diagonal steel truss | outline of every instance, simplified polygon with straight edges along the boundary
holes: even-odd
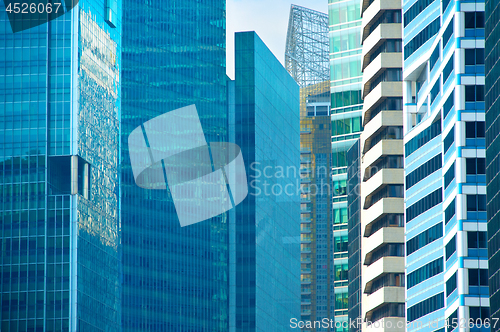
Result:
[[[329,49],[329,30],[328,15],[320,12],[292,4],[290,12],[285,54],[285,67],[301,88],[314,84],[330,80]]]

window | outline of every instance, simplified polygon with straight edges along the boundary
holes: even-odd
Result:
[[[446,244],[445,248],[446,260],[448,260],[451,256],[452,254],[456,252],[456,235]]]
[[[439,120],[431,124],[431,125],[405,144],[405,157],[407,157],[413,153],[424,145],[431,140],[440,134],[441,134],[441,121]]]
[[[376,250],[372,253],[371,257],[372,258],[367,261],[367,265],[370,265],[380,259],[384,257],[404,257],[404,244],[400,243],[389,243]]]
[[[457,272],[455,272],[446,282],[446,294],[447,298],[456,288],[457,290]]]
[[[386,69],[383,73],[378,76],[371,82],[369,92],[370,92],[380,84],[378,83],[385,82],[398,82],[402,81],[402,69],[401,69],[389,68],[391,69]]]
[[[395,168],[397,169],[404,168],[404,163],[403,158],[402,156],[392,155],[388,155],[381,158],[380,159],[377,163],[367,169],[368,175],[367,179],[371,178],[374,175],[383,169],[388,169]]]
[[[413,171],[407,175],[405,179],[406,183],[406,188],[408,189],[442,167],[442,155],[440,154],[434,157]]]
[[[408,289],[438,274],[443,272],[443,261],[442,257],[441,257],[427,264],[412,272],[407,275],[407,285]]]
[[[465,101],[468,102],[484,101],[484,85],[466,85],[465,88]]]
[[[389,53],[402,52],[402,41],[398,39],[387,39],[370,55],[370,62],[374,60],[376,57],[382,53]]]
[[[385,305],[380,308],[373,311],[371,322],[375,322],[383,318],[388,317],[404,317],[405,309],[405,304],[403,303],[390,303],[386,305]]]
[[[439,45],[437,45],[430,58],[430,70],[432,70],[437,62],[438,61],[440,52],[439,51]]]
[[[431,103],[431,105],[439,94],[440,92],[440,80],[438,79],[434,85],[430,92]]]
[[[466,158],[466,174],[469,175],[481,174],[485,174],[485,158]]]
[[[485,63],[485,59],[484,48],[476,48],[474,49],[465,49],[465,65],[484,65]]]
[[[415,203],[406,209],[406,221],[407,223],[421,214],[433,207],[442,202],[442,188],[439,188],[433,192]]]
[[[465,12],[465,29],[469,29],[484,28],[485,26],[485,19],[484,12]]]
[[[404,196],[404,186],[402,185],[392,185],[392,184],[384,187],[380,190],[376,192],[370,197],[367,198],[366,203],[368,207],[367,208],[371,207],[373,205],[379,201],[383,198],[394,197],[399,198],[403,198]]]
[[[370,144],[370,148],[371,148],[377,144],[382,140],[393,139],[402,139],[404,134],[403,133],[403,127],[401,126],[389,126],[384,128],[381,132],[375,135],[371,138]]]
[[[386,214],[384,217],[377,221],[372,224],[370,236],[372,234],[373,234],[383,227],[404,227],[404,214]]]
[[[447,118],[446,117],[451,110],[451,109],[454,105],[454,90],[450,95],[446,101],[443,106],[443,118]],[[444,72],[445,72],[446,68],[450,62],[446,65]],[[453,59],[453,56],[452,58],[450,61],[454,60]],[[453,67],[453,64],[452,65]],[[451,73],[451,70],[450,71]]]
[[[418,0],[415,4],[408,9],[404,14],[404,27],[405,27],[426,8],[432,3],[435,1],[433,0]]]
[[[439,223],[419,234],[411,239],[407,241],[407,246],[406,244],[407,252],[407,256],[418,250],[438,239],[442,237],[443,233],[443,227],[442,223]]]
[[[446,82],[447,80],[454,68],[454,57],[452,56],[446,65],[443,70],[443,82]],[[450,110],[453,105],[453,99],[451,99],[452,106],[449,106],[448,112]],[[454,91],[450,97],[447,101],[448,102],[452,96],[454,99]],[[447,111],[446,114],[443,116],[446,117]]]
[[[374,31],[380,24],[389,23],[401,23],[402,18],[401,11],[402,10],[386,10],[370,27],[370,33]]]
[[[347,248],[348,244],[348,236],[346,235],[344,236],[336,237],[334,238],[335,252],[345,252],[349,249]]]
[[[458,309],[451,314],[447,319],[446,317],[446,326],[447,332],[449,332],[453,330],[459,325],[458,314]]]
[[[487,232],[483,231],[468,231],[467,234],[467,239],[468,247],[469,249],[480,248],[487,248]]]
[[[453,33],[454,21],[454,19],[452,19],[449,24],[445,31],[444,31],[442,39],[443,39],[443,49],[448,42],[450,38]]]
[[[485,136],[485,122],[483,121],[478,121],[476,122],[467,122],[465,123],[466,127],[466,138],[484,138]]]
[[[486,195],[482,195],[481,194],[477,195],[467,195],[467,211],[471,212],[482,211],[486,211]]]
[[[411,40],[405,45],[404,50],[404,58],[405,60],[411,55],[432,37],[439,31],[440,27],[440,19],[439,17],[433,21]]]
[[[390,97],[386,99],[371,111],[369,115],[369,120],[371,120],[372,119],[382,111],[401,111],[403,108],[402,98],[396,97]]]
[[[477,322],[479,318],[479,322],[484,322],[486,318],[487,319],[490,319],[490,312],[489,307],[482,307],[470,306],[469,309],[470,318],[474,320],[474,322]]]
[[[444,152],[446,153],[453,143],[454,141],[454,126],[447,135],[444,140],[443,143]]]
[[[404,282],[405,278],[403,273],[388,273],[377,279],[372,282],[371,289],[366,293],[371,294],[382,288],[382,287],[389,286],[404,287]]]
[[[444,307],[444,293],[440,293],[420,302],[407,309],[407,318],[409,322],[411,322],[432,312]]]
[[[455,198],[454,198],[452,202],[446,207],[445,212],[445,226],[449,221],[455,214],[456,213]]]
[[[448,186],[452,181],[455,177],[455,162],[454,162],[445,174],[444,177],[444,185],[446,189]]]
[[[488,269],[468,269],[469,281],[469,286],[488,286]]]

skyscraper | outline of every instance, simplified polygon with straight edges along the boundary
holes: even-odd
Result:
[[[347,191],[348,189],[348,278],[348,322],[354,322],[354,327],[349,325],[349,332],[361,331],[361,323],[363,318],[362,311],[362,293],[363,289],[362,278],[362,262],[361,243],[362,239],[361,230],[361,206],[360,187],[361,183],[360,144],[359,139],[348,151],[347,157],[351,162],[348,168]]]
[[[362,57],[361,36],[361,3],[357,0],[349,0],[345,1],[329,0],[329,21],[331,86],[332,156],[332,192],[333,208],[334,259],[335,281],[334,286],[335,308],[335,323],[339,326],[343,323],[343,328],[347,328],[348,318],[347,314],[348,308],[348,243],[347,202],[347,166],[351,164],[351,160],[347,160],[347,152],[360,136],[362,128],[361,118],[362,112],[362,80],[361,63]]]
[[[488,274],[488,257],[486,247],[485,109],[484,92],[484,5],[480,0],[474,4],[461,4],[456,1],[430,2],[417,0],[404,3],[403,52],[404,56],[403,73],[404,82],[403,91],[406,192],[405,196],[406,220],[406,303],[408,331],[445,329],[451,331],[458,327],[452,322],[472,320],[476,323],[489,317]]]
[[[383,321],[382,330],[405,331],[405,320],[404,209],[403,130],[402,69],[402,53],[401,26],[402,16],[401,3],[397,1],[362,1],[362,38],[363,48],[362,55],[363,85],[362,96],[364,100],[362,117],[364,130],[361,136],[360,152],[362,156],[361,169],[362,178],[361,189],[361,233],[363,237],[361,244],[362,258],[362,315],[364,320],[372,323],[374,328]]]
[[[500,196],[497,194],[500,188],[498,182],[500,178],[498,174],[500,159],[498,143],[499,124],[500,106],[498,99],[498,82],[500,66],[498,61],[499,55],[498,51],[500,34],[495,28],[498,26],[498,18],[500,14],[500,6],[497,1],[485,0],[485,64],[485,103],[486,115],[485,119],[486,127],[486,170],[487,192],[487,213],[488,227],[487,228],[489,265],[490,312],[491,319],[500,319],[500,252],[500,225],[499,202]],[[496,331],[500,330],[500,325],[498,325],[491,330]]]
[[[224,142],[228,140],[226,98],[225,41],[225,0],[193,1],[180,0],[148,2],[132,0],[123,3],[123,68],[122,85],[123,89],[122,110],[122,165],[121,191],[123,254],[123,331],[194,330],[227,331],[229,307],[228,294],[228,213],[196,224],[181,228],[169,190],[156,190],[142,189],[135,184],[131,169],[128,145],[128,135],[136,128],[154,117],[185,106],[196,105],[207,142]]]
[[[300,86],[301,166],[300,172],[301,184],[301,321],[318,322],[327,317],[328,321],[333,317],[333,298],[331,298],[334,278],[333,274],[331,200],[331,182],[329,176],[331,165],[331,137],[330,102],[328,16],[323,13],[295,5],[291,5],[285,56],[285,63],[288,71]],[[303,331],[314,330],[330,330],[320,328],[304,328]]]
[[[2,184],[1,231],[2,261],[1,299],[2,303],[1,331],[120,331],[119,228],[119,162],[121,43],[121,0],[114,1],[112,8],[106,8],[101,1],[81,0],[72,10],[56,19],[24,31],[12,34],[3,0],[0,4],[0,164]]]
[[[300,154],[299,87],[254,31],[235,34],[235,60],[234,115],[235,142],[241,149],[249,182],[249,193],[246,199],[236,207],[234,223],[235,281],[231,288],[231,294],[235,292],[235,331],[289,331],[291,318],[300,319],[300,210],[299,199],[300,187],[299,178]]]

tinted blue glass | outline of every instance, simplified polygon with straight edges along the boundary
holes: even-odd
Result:
[[[192,0],[152,1],[126,0],[123,4],[123,65],[122,88],[124,97],[122,101],[122,175],[121,190],[123,249],[123,331],[226,331],[228,327],[228,217],[227,213],[196,224],[181,228],[169,190],[154,190],[142,189],[135,184],[131,168],[128,147],[128,135],[136,128],[152,118],[179,108],[195,104],[197,109],[207,142],[228,141],[227,128],[225,58],[225,0],[196,1]]]

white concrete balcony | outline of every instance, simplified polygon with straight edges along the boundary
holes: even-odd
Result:
[[[368,151],[362,156],[361,169],[361,174],[365,174],[366,168],[372,166],[381,156],[388,155],[403,155],[404,149],[403,140],[398,139],[394,139],[390,140],[386,139],[379,142]]]
[[[401,23],[382,23],[371,33],[365,38],[363,42],[362,57],[362,68],[364,69],[370,62],[370,57],[372,52],[376,50],[376,48],[382,44],[384,40],[389,39],[402,39],[402,27]]]
[[[404,243],[405,239],[404,234],[404,227],[384,227],[379,230],[367,238],[363,238],[362,247],[362,256],[365,262],[371,260],[371,256],[373,252],[381,247],[385,244],[390,243]]]
[[[385,286],[375,292],[371,294],[363,294],[363,304],[362,308],[365,318],[369,320],[373,311],[387,303],[405,303],[405,287],[389,286]]]
[[[369,35],[369,29],[373,24],[380,16],[384,11],[389,10],[401,10],[401,1],[395,0],[376,0],[369,4],[369,1],[362,1],[362,22],[363,30],[362,41]]]
[[[403,84],[402,82],[381,82],[364,98],[363,109],[363,113],[362,117],[363,127],[368,121],[370,112],[377,106],[385,99],[389,97],[401,97]]]
[[[401,213],[404,209],[404,198],[386,197],[388,198],[383,198],[366,210],[363,209],[361,215],[361,225],[364,236],[369,236],[371,233],[371,228],[372,224],[383,216],[383,215],[391,213],[396,214]]]
[[[383,257],[370,265],[371,266],[363,266],[362,275],[362,289],[363,293],[367,293],[367,289],[371,289],[371,285],[373,281],[380,277],[384,274],[389,273],[405,273],[405,266],[404,257],[394,257],[390,256],[388,257]]]
[[[403,126],[403,116],[402,111],[382,111],[378,114],[366,124],[365,123],[363,131],[361,134],[361,150],[364,154],[367,151],[371,141],[371,137],[384,127],[387,126]]]
[[[398,52],[399,53],[380,53],[363,71],[363,77],[362,81],[363,91],[363,99],[369,94],[372,81],[387,68],[402,68],[403,61],[402,60],[402,53]]]
[[[367,181],[362,183],[361,201],[361,205],[364,206],[366,201],[371,198],[372,194],[376,192],[381,188],[386,185],[391,184],[404,184],[404,169],[382,169],[374,175]],[[404,211],[399,212],[404,214]]]

